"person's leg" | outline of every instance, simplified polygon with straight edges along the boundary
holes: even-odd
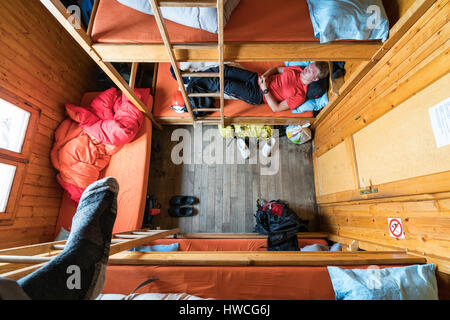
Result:
[[[30,299],[23,290],[17,283],[16,281],[4,278],[0,278],[0,300],[30,300]]]
[[[264,104],[264,102],[261,90],[258,83],[258,77],[257,73],[238,68],[225,66],[224,71],[224,75],[225,79],[224,84],[225,85],[224,90],[225,94],[254,105]],[[215,77],[210,78],[197,78],[194,80],[196,84],[211,92],[218,92],[220,89],[220,85],[219,78]],[[204,71],[207,72],[218,72],[220,67],[214,67]]]
[[[247,82],[243,82],[235,80],[229,80],[225,79],[224,86],[225,84],[224,90],[225,94],[246,102],[253,105],[259,105],[264,103],[263,96],[259,86],[257,82],[256,83]]]
[[[255,80],[257,84],[258,74],[254,72],[244,69],[236,67],[225,65],[224,68],[224,74],[225,78],[230,79],[231,79],[243,82],[255,82]]]
[[[194,84],[199,86],[206,90],[211,92],[215,92],[219,91],[220,87],[219,88],[220,85],[219,78],[215,77],[191,77],[191,84]],[[205,72],[218,72],[218,67],[214,67],[216,68],[210,68],[204,71]]]
[[[225,86],[224,90],[226,94],[254,105],[258,105],[264,102],[262,93],[258,83],[258,74],[254,72],[240,68],[235,67],[225,66],[224,70],[225,82]]]
[[[84,192],[81,198],[75,215],[72,222],[71,232],[64,249],[61,253],[40,269],[19,280],[18,283],[31,299],[66,299],[70,300],[95,299],[100,293],[104,286],[106,266],[108,261],[113,226],[116,218],[117,208],[117,196],[119,188],[117,181],[109,176],[90,185]]]

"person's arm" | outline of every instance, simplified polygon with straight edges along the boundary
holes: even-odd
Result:
[[[284,71],[285,67],[277,67],[277,73],[282,74]]]
[[[273,68],[268,69],[266,72],[261,75],[261,77],[269,78],[271,76],[277,73],[278,71],[276,67],[271,67]]]
[[[270,91],[268,93],[264,95],[267,103],[269,105],[273,112],[278,112],[288,110],[290,109],[288,105],[286,100],[279,103],[273,96]],[[259,79],[259,84],[261,88],[263,91],[269,88],[268,87],[267,79],[262,76]]]
[[[270,92],[269,93],[265,95],[266,100],[268,105],[269,105],[273,112],[279,112],[283,111],[290,110],[286,100],[279,103],[275,100]]]
[[[263,74],[262,73],[262,77],[266,77],[267,78],[275,74],[280,74],[284,72],[285,67],[273,67],[269,69]]]

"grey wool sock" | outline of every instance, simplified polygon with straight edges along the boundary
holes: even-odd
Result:
[[[16,281],[4,278],[0,278],[0,300],[30,300],[30,299],[25,293],[22,288],[18,285]]]
[[[119,188],[116,179],[109,177],[92,183],[83,193],[73,220],[70,234],[63,251],[41,268],[19,280],[18,283],[32,300],[86,300],[95,299],[100,293],[104,286],[106,266],[108,261],[113,227],[117,212],[117,196]]]

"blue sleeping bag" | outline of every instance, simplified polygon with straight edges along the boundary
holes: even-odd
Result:
[[[321,43],[325,43],[338,40],[379,40],[386,41],[389,35],[389,22],[383,5],[382,0],[307,0],[308,5],[315,36],[319,38]]]

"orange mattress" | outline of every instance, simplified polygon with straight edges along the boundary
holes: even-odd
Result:
[[[267,239],[159,239],[151,242],[151,245],[157,245],[161,244],[166,245],[174,243],[179,243],[179,251],[268,251],[264,248],[267,244]],[[323,239],[298,239],[299,248],[302,248],[308,245],[317,244],[328,245],[327,240]]]
[[[306,0],[241,0],[233,12],[224,30],[224,41],[251,42],[297,41],[320,42],[315,36]],[[116,0],[100,0],[99,6],[93,26],[92,37],[93,41],[99,43],[162,43],[162,39],[154,17],[130,8],[120,3]],[[166,26],[172,43],[193,42],[217,42],[217,35],[205,31],[185,26],[166,20]]]
[[[170,70],[170,63],[159,63],[156,86],[155,101],[153,113],[155,117],[182,118],[188,117],[189,113],[175,113],[170,107],[173,95],[178,89],[177,81],[172,76]],[[236,100],[226,99],[224,109],[226,117],[275,117],[286,118],[313,117],[313,112],[311,111],[298,114],[293,114],[290,110],[281,112],[274,113],[267,104],[257,106],[248,104],[240,100]],[[271,67],[279,66],[283,66],[283,63],[277,62],[243,62],[239,64],[246,69],[262,74]],[[220,116],[220,112],[216,112],[208,116]],[[218,107],[218,102],[216,99],[216,107]]]
[[[103,171],[100,178],[110,176],[114,177],[119,181],[118,210],[116,221],[113,230],[114,233],[139,229],[142,225],[145,207],[145,202],[148,183],[151,150],[152,126],[148,118],[145,118],[144,124],[134,140],[121,148],[121,150],[112,156],[109,164]],[[65,192],[63,196],[55,232],[55,237],[59,232],[62,227],[70,232],[73,217],[76,211],[77,205]],[[153,98],[150,94],[150,89],[138,89],[143,96],[143,101],[148,107],[150,112],[153,104]],[[84,95],[82,99],[81,106],[87,106],[100,92],[91,92]]]
[[[335,295],[326,266],[204,266],[200,266],[108,265],[106,275],[106,282],[102,293],[107,294],[117,293],[127,295],[141,283],[150,278],[160,279],[139,289],[138,293],[186,293],[204,298],[212,298],[220,300],[335,300]],[[266,239],[159,239],[150,244],[170,244],[178,241],[180,251],[266,251],[263,247],[266,243]],[[313,244],[327,244],[326,239],[299,239],[299,248]],[[369,266],[345,266],[342,268],[366,268]],[[378,266],[381,268],[393,266]]]
[[[106,275],[106,282],[102,294],[115,293],[128,295],[141,283],[151,278],[160,279],[138,290],[138,293],[185,293],[204,298],[211,298],[219,300],[335,300],[335,295],[326,266],[209,266],[164,266],[108,265]],[[342,268],[366,268],[369,266],[342,266]],[[393,266],[380,266],[380,268],[391,267]]]

